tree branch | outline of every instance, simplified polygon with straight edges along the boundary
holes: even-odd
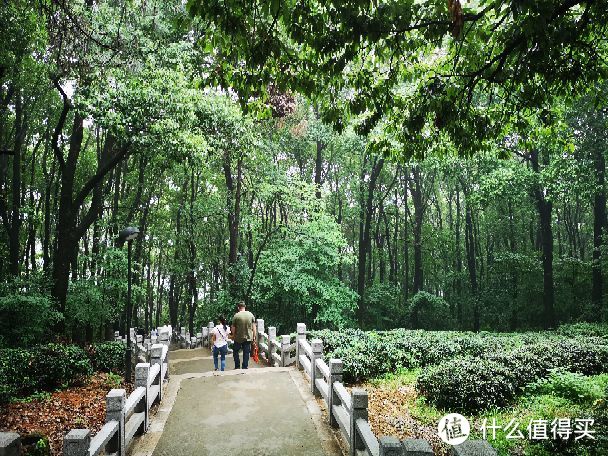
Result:
[[[62,170],[65,166],[65,160],[62,152],[58,145],[59,136],[63,130],[67,116],[71,106],[69,99],[60,85],[58,77],[51,78],[54,85],[60,93],[63,99],[63,108],[59,118],[59,120],[53,133],[51,142],[52,148],[57,159]]]

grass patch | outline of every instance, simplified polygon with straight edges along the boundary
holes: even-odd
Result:
[[[535,443],[529,440],[527,426],[532,419],[544,419],[550,422],[556,418],[569,417],[573,419],[581,416],[581,406],[567,399],[551,395],[544,394],[542,395],[529,395],[521,397],[510,407],[497,409],[472,417],[472,438],[483,439],[482,426],[485,418],[488,424],[495,423],[500,426],[505,426],[512,421],[523,434],[524,439],[508,439],[505,431],[500,429],[496,431],[496,439],[493,439],[492,431],[488,429],[486,438],[498,452],[501,456],[505,456],[523,451],[527,456],[534,450],[540,450]]]
[[[418,376],[421,371],[421,368],[402,368],[397,369],[396,373],[387,373],[377,378],[371,380],[370,382],[374,387],[397,388],[403,386],[415,386]]]
[[[547,456],[555,454],[563,454],[584,456],[596,454],[589,447],[595,445],[593,441],[568,444],[567,449],[562,452],[544,442],[530,441],[527,426],[531,420],[549,420],[548,435],[552,439],[550,422],[556,418],[571,418],[573,423],[576,418],[584,418],[593,415],[596,406],[605,400],[605,392],[608,387],[608,374],[586,376],[561,370],[553,370],[547,379],[541,380],[530,385],[509,406],[487,410],[478,414],[467,416],[472,425],[471,438],[479,439],[483,437],[481,429],[484,418],[490,425],[494,419],[496,424],[503,427],[513,420],[517,423],[517,428],[524,434],[524,439],[507,439],[505,431],[499,428],[496,432],[496,439],[492,439],[492,431],[488,429],[487,438],[500,456],[507,456],[515,454],[524,454],[528,456]],[[444,410],[434,407],[426,397],[417,393],[414,387],[421,369],[400,369],[396,372],[384,375],[371,381],[371,385],[378,388],[398,390],[405,387],[409,390],[403,407],[420,426],[434,427],[442,416],[452,410]],[[559,446],[564,442],[552,442]]]

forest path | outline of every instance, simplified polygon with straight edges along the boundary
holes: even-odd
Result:
[[[337,456],[342,454],[331,430],[323,418],[319,407],[301,373],[293,368],[272,368],[257,364],[250,360],[250,370],[235,370],[232,355],[226,358],[226,372],[213,372],[213,360],[209,349],[200,348],[192,350],[174,350],[170,356],[170,379],[161,405],[156,415],[151,420],[149,432],[141,437],[134,445],[132,455],[136,456],[201,455],[284,455]]]

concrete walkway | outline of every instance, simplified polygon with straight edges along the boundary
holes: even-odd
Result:
[[[292,368],[262,368],[251,361],[249,370],[235,370],[232,355],[227,356],[225,372],[213,372],[213,363],[210,351],[206,349],[172,351],[170,355],[170,380],[161,406],[151,422],[150,430],[136,442],[132,452],[134,456],[205,455],[264,455],[341,456],[342,452],[319,407],[301,373]]]

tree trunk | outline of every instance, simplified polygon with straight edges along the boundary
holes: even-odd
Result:
[[[403,262],[404,268],[403,287],[402,285],[403,290],[404,302],[407,302],[409,298],[409,241],[408,220],[408,216],[410,213],[408,202],[409,198],[408,183],[408,170],[404,168],[404,210],[403,233],[404,255]]]
[[[460,190],[458,184],[456,187],[456,214],[455,227],[456,261],[456,270],[457,274],[456,283],[456,293],[458,297],[457,301],[456,312],[457,319],[460,329],[462,326],[463,321],[462,308],[462,271],[463,267],[461,245],[461,213]]]
[[[361,328],[363,327],[366,313],[364,296],[366,284],[366,258],[371,246],[371,240],[370,233],[373,208],[373,197],[377,179],[382,169],[384,162],[384,158],[374,160],[369,181],[365,206],[360,208],[360,230],[358,254],[358,270],[357,291],[359,296],[358,317],[359,324]],[[361,189],[363,192],[363,182]],[[363,193],[361,196],[363,202]]]
[[[480,329],[480,318],[478,292],[478,284],[477,277],[475,239],[473,227],[472,210],[469,202],[467,200],[465,211],[465,242],[467,257],[467,264],[469,275],[472,299],[473,299],[473,330],[477,333]]]
[[[422,254],[422,228],[424,208],[423,204],[421,176],[419,165],[412,166],[412,184],[411,191],[414,208],[414,225],[413,229],[414,235],[414,266],[413,293],[415,294],[423,289],[424,284]]]
[[[322,166],[323,162],[322,153],[325,147],[325,145],[319,140],[317,140],[316,143],[315,172],[314,181],[316,190],[315,194],[317,199],[321,199],[322,170]]]
[[[603,280],[601,262],[601,253],[603,245],[603,237],[607,223],[606,216],[605,168],[605,160],[603,152],[599,147],[595,147],[593,156],[594,160],[596,187],[594,198],[593,214],[594,222],[593,247],[592,278],[592,303],[594,310],[595,317],[598,321],[601,320],[603,309]]]
[[[552,212],[552,202],[547,199],[548,190],[541,188],[541,183],[536,183],[534,190],[534,196],[540,221],[540,230],[539,230],[542,253],[543,277],[543,324],[546,329],[554,328],[555,324],[554,303],[553,257],[553,235],[551,222]],[[535,148],[530,154],[529,158],[534,172],[540,177],[539,153]],[[549,158],[546,156],[543,164],[546,166]]]
[[[518,276],[519,276],[517,268],[513,268],[511,275],[511,288],[512,286],[511,294],[512,300],[511,307],[510,330],[515,331],[518,326],[517,308],[518,294]],[[514,217],[513,205],[511,200],[508,200],[509,232],[509,247],[512,254],[516,254],[517,247],[515,234]]]
[[[22,222],[21,217],[21,158],[23,145],[25,138],[25,129],[22,102],[22,94],[18,90],[15,97],[15,135],[12,168],[12,191],[11,220],[9,234],[9,259],[10,273],[15,277],[19,275],[20,255],[20,231]]]
[[[233,300],[239,299],[238,292],[237,275],[234,269],[238,259],[238,249],[240,214],[240,205],[242,185],[242,165],[243,157],[239,156],[237,163],[237,169],[236,184],[232,173],[232,169],[230,153],[225,151],[223,166],[227,192],[228,225],[229,235],[228,274],[229,294]]]

